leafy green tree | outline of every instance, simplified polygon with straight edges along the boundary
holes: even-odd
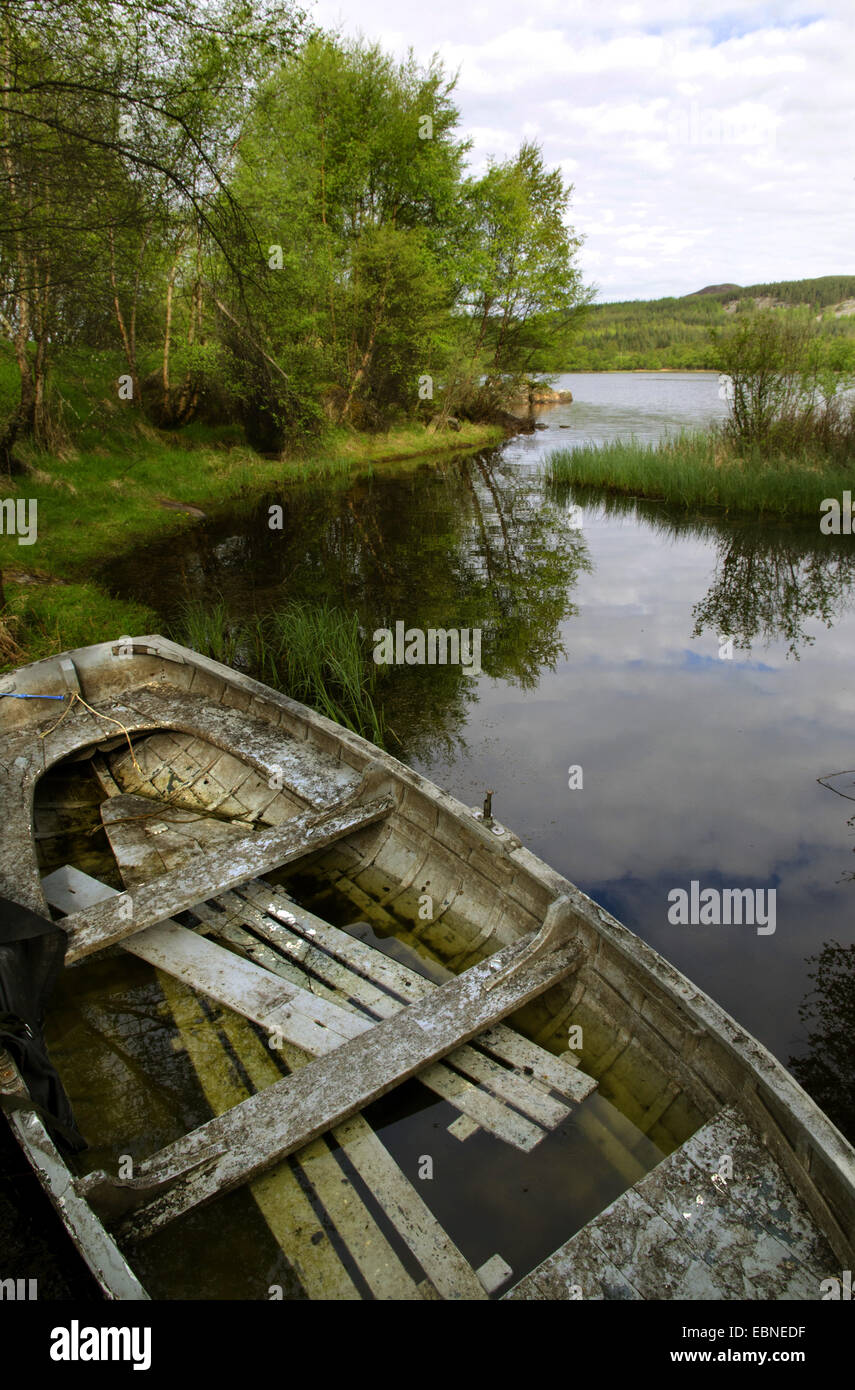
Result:
[[[397,64],[376,45],[316,35],[267,84],[240,139],[233,191],[243,206],[251,209],[260,246],[268,256],[264,285],[252,296],[251,312],[269,352],[290,380],[300,377],[300,397],[322,397],[334,418],[380,425],[393,413],[413,407],[419,375],[430,373],[453,292],[444,279],[450,223],[456,203],[466,143],[454,138],[458,114],[450,98],[453,85],[437,62],[421,69],[411,56]]]
[[[729,379],[728,393],[730,413],[726,428],[735,441],[766,454],[776,450],[789,454],[804,447],[842,453],[849,460],[855,423],[855,412],[843,399],[845,390],[852,380],[837,369],[838,355],[834,354],[813,317],[804,312],[787,313],[771,308],[741,314],[724,330],[713,331],[718,367]]]
[[[584,289],[575,258],[583,240],[565,224],[573,187],[565,186],[559,170],[547,170],[539,147],[526,141],[514,159],[492,164],[484,176],[466,185],[460,276],[460,303],[465,313],[462,322],[468,369],[458,389],[473,391],[475,409],[491,409],[518,394],[520,383],[531,370],[534,359],[554,335],[576,322],[593,293]]]
[[[165,203],[171,216],[189,221],[229,258],[231,243],[245,222],[222,177],[240,122],[255,87],[272,64],[293,47],[301,15],[279,1],[256,7],[247,0],[186,0],[74,0],[60,8],[43,0],[0,0],[0,326],[13,344],[21,382],[20,404],[0,429],[0,467],[11,467],[14,442],[22,434],[48,444],[47,377],[51,350],[79,334],[80,316],[75,310],[86,293],[119,303],[117,321],[135,378],[135,309],[123,313],[116,259],[117,241],[151,225],[150,211]]]

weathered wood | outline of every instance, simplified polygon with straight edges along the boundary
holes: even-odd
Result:
[[[581,949],[574,941],[552,951],[484,996],[488,968],[477,965],[442,987],[428,1000],[418,1002],[270,1088],[162,1150],[140,1166],[139,1179],[123,1188],[129,1204],[146,1199],[145,1185],[172,1182],[172,1190],[159,1195],[128,1222],[127,1231],[138,1235],[151,1233],[188,1210],[241,1183],[334,1126],[566,976],[580,963]],[[95,1202],[102,1191],[120,1188],[106,1173],[94,1173],[81,1181],[81,1190]],[[508,947],[495,958],[500,968],[511,964],[527,945]]]
[[[370,1020],[363,1020],[305,990],[289,984],[274,974],[186,928],[173,923],[164,923],[147,929],[126,942],[126,949],[157,967],[273,1033],[280,1033],[304,1048],[316,1053],[328,1051],[372,1025]]]
[[[544,1131],[551,1129],[568,1117],[570,1110],[527,1079],[517,1076],[465,1045],[449,1056],[445,1063],[437,1063],[420,1073],[419,1080],[465,1113],[480,1120],[488,1131],[528,1153],[544,1136]],[[381,990],[287,928],[283,923],[273,920],[236,894],[226,894],[216,900],[231,916],[237,904],[242,904],[245,919],[251,927],[279,947],[281,960],[295,962],[335,988],[347,999],[354,999],[376,1019],[390,1017],[404,1007],[401,1000]],[[502,1103],[498,1108],[489,1096],[466,1081],[466,1077],[483,1084]],[[515,1106],[527,1119],[536,1123],[520,1125],[518,1117],[506,1109],[508,1104]],[[202,919],[216,928],[216,916],[207,910]],[[244,946],[251,954],[253,937]],[[456,1069],[453,1073],[446,1062]]]
[[[215,812],[237,822],[253,822],[261,819],[268,824],[279,824],[305,807],[305,800],[270,787],[267,779],[238,758],[195,736],[174,731],[153,734],[135,743],[132,756],[128,748],[116,750],[110,762],[110,772],[118,787],[126,793],[162,798],[172,805],[203,815]]]
[[[287,982],[272,972],[174,922],[163,922],[139,932],[122,943],[126,950],[273,1033],[283,1036],[316,1056],[328,1051],[372,1025],[370,1020],[364,1020],[296,985]],[[116,891],[68,865],[45,877],[42,886],[49,904],[65,911],[70,902],[84,900],[87,906],[118,895]]]
[[[161,986],[212,1109],[220,1115],[249,1095],[228,1067],[213,1070],[205,1064],[214,1028],[199,1009],[188,1026],[186,1017],[192,997],[181,993],[182,988],[195,987],[265,1027],[281,1001],[266,990],[278,977],[178,926],[175,952],[160,949],[173,923],[149,928],[126,941],[123,948],[161,968]],[[357,1114],[331,1133],[443,1298],[483,1296],[470,1267],[365,1120]],[[346,1242],[376,1298],[422,1297],[321,1138],[295,1153],[296,1158]],[[356,1289],[335,1255],[302,1190],[288,1167],[282,1165],[252,1181],[249,1188],[271,1230],[294,1264],[311,1298],[357,1298]],[[277,1050],[292,1070],[307,1063],[309,1056],[337,1047],[344,1039],[327,1026],[310,1033],[300,1019],[292,1022],[279,1013],[271,1026],[280,1034]],[[47,901],[61,910],[115,894],[115,890],[67,865],[42,880]],[[256,1035],[232,1018],[221,1022],[257,1090],[276,1082],[280,1074]],[[304,1237],[295,1256],[295,1229]],[[285,988],[288,998],[308,992]],[[371,1026],[371,1020],[354,1019],[360,1028]],[[222,978],[209,973],[208,958]],[[208,1036],[201,1046],[199,1028]]]
[[[756,1299],[767,1301],[822,1298],[821,1280],[834,1272],[836,1262],[829,1246],[817,1244],[809,1213],[789,1186],[771,1154],[761,1147],[736,1110],[722,1111],[517,1284],[506,1297],[518,1301],[576,1297],[600,1299]],[[732,1174],[726,1179],[718,1172],[724,1155],[732,1162]]]
[[[247,711],[236,710],[202,695],[166,686],[159,689],[135,690],[127,699],[136,712],[149,716],[153,726],[199,737],[227,753],[239,756],[267,778],[276,772],[281,776],[283,787],[293,791],[305,801],[317,807],[333,804],[354,789],[359,781],[359,774],[321,749],[294,738],[278,725]],[[272,716],[278,712],[271,706]]]
[[[295,818],[281,826],[261,831],[225,846],[221,851],[204,856],[130,892],[66,918],[63,924],[70,937],[66,957],[69,963],[168,918],[228,888],[329,845],[336,840],[372,824],[390,811],[394,801],[389,796],[369,803],[320,814],[306,814]]]
[[[805,1205],[791,1186],[785,1174],[742,1117],[732,1106],[721,1111],[682,1145],[682,1155],[698,1170],[706,1176],[720,1173],[723,1155],[730,1155],[732,1170],[731,1177],[714,1183],[719,1196],[744,1209],[787,1249],[794,1258],[818,1279],[834,1272],[835,1258],[831,1247],[821,1234]]]
[[[335,1127],[332,1132],[402,1238],[415,1256],[439,1297],[449,1300],[483,1298],[483,1292],[468,1263],[362,1116],[354,1114],[342,1124]]]
[[[382,994],[383,1008],[371,1017],[306,988],[308,977],[295,967],[289,984],[270,965],[285,964],[280,956],[268,950],[269,958],[250,960],[254,938],[237,934],[222,913],[198,903],[193,912],[217,935],[244,951],[240,956],[175,923],[160,923],[124,940],[126,950],[316,1057],[321,1056],[373,1025],[377,1017],[387,1017],[401,1009],[400,1002]],[[541,1141],[547,1130],[569,1114],[564,1106],[554,1111],[539,1103],[550,1099],[513,1090],[517,1078],[507,1074],[509,1096],[526,1114],[540,1110],[549,1122],[541,1127],[514,1113],[492,1095],[483,1092],[442,1064],[434,1064],[419,1075],[423,1084],[504,1141],[527,1153]],[[68,865],[45,877],[42,886],[49,904],[65,912],[116,896],[118,892]],[[466,1065],[468,1049],[460,1049],[450,1060]],[[476,1074],[480,1060],[473,1051],[469,1070]],[[238,900],[244,916],[255,912],[251,906]],[[230,894],[216,900],[229,909]]]
[[[276,921],[247,901],[244,905],[247,920],[253,928],[318,976],[334,985],[346,995],[359,1000],[377,1018],[387,1018],[400,1011],[404,1004],[399,998],[381,990],[313,944],[315,937],[303,939],[280,921]],[[546,1130],[553,1129],[570,1115],[569,1107],[555,1099],[527,1077],[516,1075],[468,1045],[448,1056],[447,1062],[469,1079],[482,1084],[505,1105],[511,1105]],[[469,1087],[460,1087],[460,1077],[450,1075],[445,1064],[439,1063],[420,1074],[420,1081],[453,1103],[469,1091]],[[484,1126],[507,1141],[510,1129],[513,1142],[527,1151],[544,1136],[524,1130],[521,1146],[514,1134],[515,1122],[505,1111],[500,1113],[498,1126]],[[245,896],[233,894],[218,899],[227,912]],[[483,1114],[482,1095],[476,1091],[475,1111]],[[428,982],[424,997],[436,988]],[[208,913],[203,920],[212,923],[213,917]],[[472,1116],[474,1110],[459,1107]],[[250,885],[256,898],[256,885]]]
[[[251,827],[247,823],[235,824],[166,804],[159,804],[144,796],[122,794],[110,798],[101,804],[100,812],[102,823],[120,866],[125,887],[131,888],[143,882],[150,881],[184,864],[198,855],[216,852],[246,836]],[[117,843],[122,853],[115,853]]]
[[[456,1071],[441,1063],[426,1069],[419,1080],[446,1100],[461,1107],[497,1137],[527,1152],[571,1113],[528,1076],[518,1076],[490,1058],[464,1046],[449,1059]],[[227,822],[189,812],[166,809],[167,822],[144,796],[120,795],[102,804],[101,816],[127,888],[183,863],[201,848],[216,848],[222,841],[242,834]],[[292,982],[317,992],[317,985],[307,984],[305,969],[332,987],[328,997],[338,1006],[352,998],[358,1001],[360,1015],[368,1014],[371,1023],[402,1008],[402,1000],[377,986],[242,898],[228,892],[215,899],[227,916],[197,904],[194,913],[222,939],[234,946],[234,932],[226,920],[244,921],[287,953],[293,963],[297,952],[302,970],[291,964]],[[264,999],[226,992],[212,956],[213,970],[199,969],[207,954],[172,931],[158,939],[159,928],[150,928],[130,939],[134,953],[198,986],[214,998],[269,1028]],[[328,1020],[332,1036],[312,1038],[302,1017],[285,1018],[283,1034],[318,1056],[342,1040],[334,1019]],[[244,933],[239,948],[267,970],[283,956],[257,949],[259,943]],[[483,1084],[501,1105],[457,1074]],[[180,967],[182,953],[191,953],[183,972]],[[522,1122],[509,1104],[535,1124]]]
[[[328,1148],[326,1138],[318,1138],[293,1156],[342,1236],[376,1298],[428,1297],[482,1299],[483,1292],[470,1266],[365,1119],[356,1114],[331,1131],[331,1137],[344,1152],[371,1195],[430,1280],[429,1294],[423,1280],[417,1287],[398,1263],[396,1256]],[[285,1162],[252,1181],[249,1189],[311,1298],[353,1298],[356,1294],[307,1198]],[[259,1039],[235,1019],[222,1025],[258,1091],[279,1076]],[[235,1081],[224,1091],[226,1069],[213,1075],[200,1056],[197,1071],[215,1110],[220,1113],[240,1101]],[[278,1051],[291,1072],[307,1064],[309,1059],[301,1050],[284,1041]],[[181,1014],[175,987],[167,983],[168,999],[178,1022]],[[194,1020],[194,1027],[182,1031],[189,1049],[193,1049],[199,1020]]]
[[[69,1234],[107,1300],[147,1301],[149,1296],[109,1233],[85,1200],[75,1192],[70,1171],[50,1137],[41,1119],[33,1112],[22,1108],[8,1115],[8,1120],[27,1158]],[[8,1053],[0,1047],[0,1093],[25,1104],[29,1097],[21,1076]]]
[[[317,944],[348,968],[356,978],[363,977],[402,1001],[429,997],[437,986],[406,965],[381,953],[288,899],[281,889],[253,882],[242,886],[236,893],[272,919],[298,934],[308,943]],[[577,1068],[566,1063],[506,1025],[499,1024],[477,1036],[477,1046],[576,1103],[580,1103],[597,1088],[596,1080]],[[455,978],[449,971],[447,978]]]
[[[288,1161],[255,1178],[247,1188],[309,1298],[338,1301],[359,1299],[359,1291],[329,1235],[330,1219],[341,1235],[376,1298],[419,1298],[412,1279],[408,1276],[337,1163],[323,1137],[297,1153],[293,1158],[304,1180]],[[229,1014],[212,1023],[187,988],[175,979],[161,975],[161,985],[184,1044],[213,1112],[221,1115],[253,1093],[278,1080],[282,1075],[265,1046],[246,1021]],[[216,1057],[226,1063],[220,1032],[241,1061],[241,1074],[227,1064],[217,1065]]]
[[[530,1152],[545,1137],[546,1129],[510,1109],[492,1094],[485,1092],[441,1061],[427,1067],[419,1074],[418,1081],[471,1120],[471,1132],[482,1129],[504,1142],[524,1152]],[[224,913],[200,905],[194,910],[210,932],[266,967],[296,982],[307,978],[296,963],[289,966],[289,959],[258,940]],[[320,952],[294,954],[293,960],[311,966],[314,975],[329,979],[329,974],[321,964],[316,964],[316,957],[327,960]],[[387,994],[382,1010],[372,1008],[373,1018],[388,1017],[401,1009],[400,1001],[390,1001]],[[351,996],[358,999],[360,977],[352,976]],[[248,904],[242,903],[241,921],[253,910]],[[227,908],[229,894],[214,900]],[[313,982],[313,993],[320,987]],[[315,1055],[329,1049],[321,1047]],[[455,1061],[456,1053],[447,1060]],[[329,989],[329,998],[336,997]]]

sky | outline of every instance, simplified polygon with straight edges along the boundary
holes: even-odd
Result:
[[[473,139],[472,172],[514,154],[523,138],[538,141],[550,166],[559,167],[574,189],[570,223],[586,239],[579,259],[586,283],[597,287],[599,301],[679,295],[718,283],[749,284],[855,272],[853,197],[855,193],[855,0],[765,3],[761,0],[645,0],[641,3],[597,0],[495,0],[479,4],[445,0],[316,0],[309,13],[316,24],[353,36],[360,33],[401,57],[410,47],[423,63],[436,52],[450,71],[460,73],[456,93],[463,133]]]

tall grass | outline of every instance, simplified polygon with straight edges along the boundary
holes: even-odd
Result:
[[[185,605],[174,633],[178,641],[227,665],[246,665],[256,677],[383,747],[388,733],[384,712],[375,699],[379,671],[366,649],[356,614],[349,614],[325,603],[305,604],[292,601],[279,610],[247,619],[230,620],[223,600],[211,604],[195,601]]]
[[[212,605],[197,601],[188,602],[184,605],[179,622],[180,639],[183,644],[228,666],[234,666],[246,645],[246,640],[239,624],[230,621],[224,601],[220,599]]]
[[[847,468],[838,467],[812,450],[770,458],[715,432],[708,434],[684,434],[650,445],[634,439],[613,441],[604,445],[555,450],[546,461],[546,476],[553,485],[598,487],[619,494],[661,500],[687,509],[712,506],[746,514],[819,517],[820,502],[855,483],[855,457]]]

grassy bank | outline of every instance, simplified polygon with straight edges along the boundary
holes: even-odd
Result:
[[[0,646],[0,670],[59,651],[154,628],[159,620],[144,604],[113,597],[98,585],[95,575],[111,558],[197,524],[200,513],[213,513],[238,499],[276,493],[309,478],[399,469],[426,456],[474,449],[498,443],[503,435],[498,427],[465,425],[458,432],[437,434],[415,424],[368,436],[345,430],[332,431],[315,453],[272,460],[260,457],[242,443],[236,428],[190,427],[179,434],[154,430],[134,412],[115,409],[96,429],[88,424],[75,433],[74,441],[52,456],[18,451],[30,472],[0,480],[0,498],[38,502],[36,543],[19,546],[16,535],[0,535],[0,563],[7,601],[6,628],[13,641]]]
[[[835,467],[816,455],[765,458],[739,449],[717,434],[687,434],[650,446],[635,440],[619,440],[606,445],[557,450],[547,460],[547,475],[552,482],[600,488],[612,493],[663,501],[688,509],[714,506],[730,512],[759,516],[820,517],[820,503],[827,497],[839,497],[843,489],[855,483],[855,468]]]

